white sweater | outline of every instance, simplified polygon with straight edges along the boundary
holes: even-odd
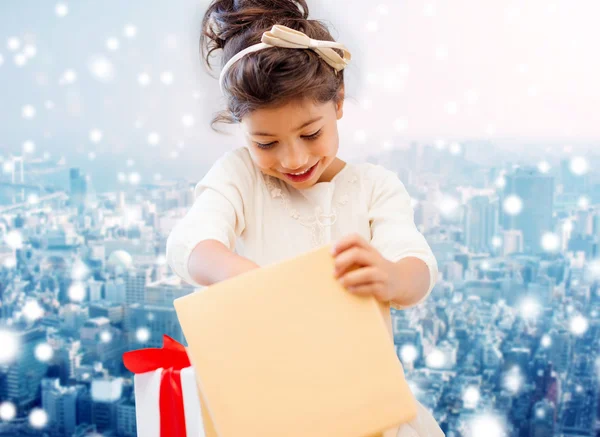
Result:
[[[330,182],[320,182],[306,189],[297,190],[279,179],[263,174],[254,164],[246,146],[225,153],[195,186],[195,201],[191,208],[172,230],[167,240],[166,255],[168,263],[175,273],[190,284],[201,286],[192,279],[187,268],[190,253],[199,242],[206,239],[217,239],[230,249],[261,266],[287,259],[322,245],[334,242],[346,235],[357,232],[374,246],[386,258],[393,261],[409,256],[418,257],[428,265],[430,273],[430,287],[423,301],[434,287],[438,277],[437,262],[426,240],[416,227],[410,196],[396,174],[382,166],[369,163],[355,164],[348,163]],[[398,310],[405,307],[394,305]]]
[[[430,286],[422,301],[429,295],[438,278],[437,262],[426,240],[416,227],[410,196],[396,174],[382,166],[369,163],[355,164],[348,163],[330,182],[321,182],[303,190],[297,190],[279,179],[265,175],[254,165],[247,147],[241,147],[222,155],[195,187],[195,202],[186,214],[174,227],[167,240],[166,255],[168,263],[175,273],[188,283],[202,287],[191,278],[187,267],[190,253],[201,240],[217,239],[230,249],[262,266],[287,259],[336,240],[351,233],[358,233],[378,249],[383,256],[392,261],[411,256],[420,258],[429,266]],[[413,421],[383,433],[382,437],[442,437],[443,433],[431,413],[418,401],[418,415]],[[393,338],[389,305],[381,302],[380,307],[390,334]],[[398,310],[405,307],[394,305]]]

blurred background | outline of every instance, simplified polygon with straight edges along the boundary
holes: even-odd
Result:
[[[405,311],[392,310],[396,349],[416,397],[432,411],[448,437],[599,436],[600,336],[600,181],[595,170],[600,166],[600,108],[599,3],[595,1],[405,1],[309,0],[310,18],[325,20],[336,39],[350,49],[353,59],[346,71],[347,101],[339,126],[341,159],[382,164],[398,173],[412,197],[416,222],[435,252],[441,277],[426,303]],[[43,2],[32,0],[4,0],[0,12],[0,436],[136,436],[132,376],[121,364],[123,351],[161,346],[163,333],[184,342],[171,301],[195,289],[177,278],[165,263],[165,245],[168,232],[193,203],[193,186],[221,154],[244,144],[238,126],[222,126],[225,135],[211,131],[208,121],[225,105],[218,88],[218,59],[211,74],[203,68],[198,49],[199,25],[208,0]]]

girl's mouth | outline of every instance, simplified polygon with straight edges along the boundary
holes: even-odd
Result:
[[[284,173],[285,176],[290,180],[294,182],[302,182],[308,180],[313,174],[317,166],[318,162],[305,172],[301,174],[298,175],[289,173]]]

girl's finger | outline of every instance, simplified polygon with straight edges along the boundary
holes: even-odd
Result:
[[[371,254],[363,248],[353,247],[336,256],[334,261],[335,267],[335,273],[338,277],[342,275],[352,267],[357,266],[355,267],[367,266],[371,264]]]
[[[382,283],[376,282],[378,283],[373,283],[362,285],[348,287],[348,291],[352,293],[357,295],[366,296],[371,295],[377,298],[382,288]]]
[[[346,273],[346,274],[339,278],[341,284],[346,287],[355,286],[366,285],[370,283],[383,282],[386,280],[385,275],[380,269],[372,266],[368,266],[352,271]]]
[[[356,233],[352,233],[342,238],[332,245],[332,253],[335,255],[340,253],[352,247],[361,247],[367,249],[369,245],[363,237]]]
[[[384,294],[384,284],[380,282],[371,283],[371,284],[356,286],[349,289],[350,293],[362,296],[372,296],[376,298],[379,302],[384,302],[383,298]]]

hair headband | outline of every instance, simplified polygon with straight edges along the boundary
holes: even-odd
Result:
[[[351,55],[347,48],[342,44],[336,42],[311,39],[304,33],[282,25],[274,25],[270,31],[266,31],[262,34],[261,42],[251,46],[239,52],[228,61],[223,68],[220,74],[219,83],[222,92],[224,95],[223,83],[223,79],[226,72],[232,65],[244,56],[249,53],[255,52],[266,48],[275,47],[306,49],[311,49],[317,53],[327,64],[334,68],[335,74],[340,70],[346,67],[351,59]],[[344,54],[342,58],[333,48],[341,49]]]

